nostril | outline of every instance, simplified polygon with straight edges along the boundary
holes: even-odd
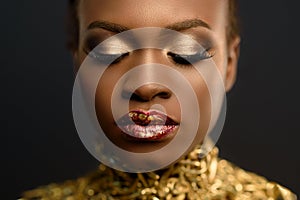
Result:
[[[144,98],[140,96],[135,93],[133,93],[130,98],[131,101],[146,102],[150,100],[145,98]]]
[[[158,99],[167,99],[171,97],[171,92],[168,88],[155,84],[149,84],[142,86],[135,90],[134,90],[127,88],[122,91],[122,98],[128,100],[132,101],[145,102],[151,101],[157,98]]]
[[[131,101],[135,101],[144,102],[150,101],[157,97],[159,98],[166,99],[170,98],[170,94],[166,92],[161,92],[155,95],[150,98],[144,97],[146,96],[141,96],[136,93],[133,93],[130,98]]]
[[[169,92],[161,92],[156,95],[157,96],[161,98],[166,99],[170,98],[170,94],[171,95]]]
[[[129,92],[127,91],[123,91],[122,94],[122,98],[132,101],[145,102],[149,101],[156,97],[163,98],[161,99],[166,99],[170,98],[171,94],[167,92],[162,92],[155,94],[157,95],[152,96],[152,98],[151,99],[143,97],[144,96],[139,95],[136,93]]]
[[[122,91],[122,98],[132,101],[146,102],[149,100],[144,98],[143,98],[137,94],[132,92],[126,91]]]

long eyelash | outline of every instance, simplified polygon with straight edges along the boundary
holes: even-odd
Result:
[[[89,52],[85,49],[83,49],[83,51],[85,54],[89,56],[96,61],[102,64],[108,64],[110,63],[104,62],[107,60],[113,60],[110,64],[115,64],[121,61],[121,59],[122,59],[129,54],[128,52],[123,54],[98,54],[98,55],[94,52]],[[99,57],[102,56],[102,58]]]
[[[190,66],[195,63],[197,62],[211,58],[215,55],[215,52],[210,52],[211,50],[211,48],[207,48],[207,49],[200,53],[199,53],[192,55],[187,55],[177,54],[172,52],[168,52],[167,55],[171,57],[171,58],[176,65],[183,66]],[[191,58],[186,58],[189,57]],[[176,60],[177,58],[177,62]]]

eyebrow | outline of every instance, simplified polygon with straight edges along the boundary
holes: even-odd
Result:
[[[207,24],[209,23],[204,22],[203,20],[197,19],[189,19],[191,20],[187,20],[180,22],[175,23],[166,27],[165,28],[177,31],[181,31],[186,30],[192,28],[199,27],[203,27],[207,29],[211,30],[211,27]]]
[[[119,24],[111,23],[113,22],[101,21],[96,21],[92,22],[88,27],[87,30],[89,30],[98,28],[107,30],[111,32],[118,33],[119,33],[130,30],[130,29],[126,27]]]
[[[188,19],[190,20],[186,20],[169,25],[165,27],[165,28],[177,31],[181,31],[186,30],[192,28],[199,27],[203,27],[207,29],[211,30],[211,27],[205,22],[199,19]],[[127,27],[122,25],[106,21],[94,21],[88,26],[87,30],[95,29],[98,28],[107,30],[111,32],[118,33],[119,33],[130,30],[131,29]]]

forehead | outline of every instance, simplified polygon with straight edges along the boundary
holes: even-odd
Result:
[[[108,21],[125,26],[129,28],[154,27],[165,27],[171,24],[190,19],[199,19],[207,23],[213,30],[217,31],[223,29],[226,24],[227,20],[228,0],[81,0],[78,9],[81,30],[86,28],[91,23],[98,20]]]

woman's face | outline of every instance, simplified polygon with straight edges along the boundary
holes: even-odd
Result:
[[[202,141],[208,128],[211,105],[209,92],[204,80],[198,72],[181,58],[195,54],[191,49],[185,47],[180,53],[148,48],[129,52],[119,52],[121,47],[107,47],[103,54],[124,54],[106,69],[98,84],[95,101],[96,111],[99,122],[106,135],[113,143],[126,150],[134,152],[146,152],[153,151],[162,147],[171,141],[181,125],[181,112],[180,103],[173,91],[161,84],[149,83],[133,90],[129,80],[123,85],[121,98],[129,98],[129,114],[122,118],[123,122],[130,119],[136,123],[133,125],[124,125],[124,129],[118,127],[113,117],[111,106],[112,94],[116,84],[126,72],[142,64],[157,63],[168,66],[181,73],[191,85],[196,95],[201,113],[201,118],[196,138],[197,143]],[[79,36],[79,46],[74,55],[77,63],[81,64],[89,53],[102,41],[123,31],[139,28],[152,27],[169,28],[187,35],[203,45],[206,51],[201,54],[202,59],[212,59],[222,76],[226,90],[230,89],[234,81],[238,54],[238,39],[234,40],[228,45],[226,37],[228,4],[227,0],[123,0],[116,1],[106,0],[81,0],[78,9],[78,14],[80,27]],[[144,70],[140,77],[148,79],[157,74]],[[152,122],[154,125],[148,129],[152,133],[147,136],[145,126]],[[164,120],[166,124],[160,124],[159,120]],[[132,133],[124,134],[127,130]],[[197,62],[203,62],[200,58]],[[159,131],[157,135],[154,130]]]

